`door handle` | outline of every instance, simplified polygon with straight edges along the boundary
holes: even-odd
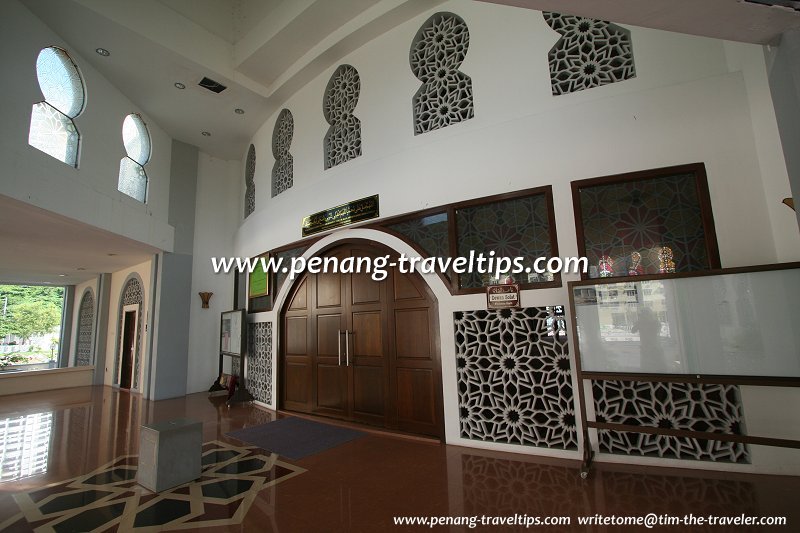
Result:
[[[340,367],[341,365],[341,336],[342,332],[341,330],[337,330],[337,344],[338,356],[337,363]]]
[[[349,358],[349,336],[351,332],[348,331],[350,330],[345,330],[346,348],[346,366],[350,367]]]

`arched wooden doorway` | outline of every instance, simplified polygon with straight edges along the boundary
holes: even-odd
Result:
[[[281,311],[281,325],[279,398],[282,409],[342,419],[405,432],[442,438],[444,429],[437,303],[430,289],[418,274],[402,274],[395,268],[387,268],[388,277],[381,281],[374,281],[370,274],[306,273],[295,282]],[[375,243],[358,241],[337,246],[322,253],[323,257],[348,258],[395,256],[394,252]]]

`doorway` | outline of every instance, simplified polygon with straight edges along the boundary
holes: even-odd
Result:
[[[121,336],[119,359],[120,363],[119,368],[119,373],[117,377],[117,382],[122,389],[131,389],[133,380],[134,359],[136,352],[136,339],[137,323],[138,305],[129,305],[124,307],[120,326]]]
[[[296,281],[281,312],[280,377],[279,406],[287,410],[324,416],[405,432],[443,438],[443,414],[437,301],[419,274],[402,274],[397,269],[387,268],[387,278],[381,281],[374,281],[370,274],[307,273]],[[335,259],[395,256],[394,252],[375,243],[353,242],[325,251],[321,256]]]

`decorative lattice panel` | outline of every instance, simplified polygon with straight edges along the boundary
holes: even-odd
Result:
[[[570,364],[566,330],[554,331],[554,307],[534,307],[521,309],[463,311],[454,313],[461,437],[490,442],[520,444],[562,449],[577,449],[577,440]]]
[[[333,74],[326,88],[323,106],[324,115],[326,120],[330,125],[324,139],[325,159],[325,170],[360,156],[362,152],[361,141],[361,124],[359,119],[353,115],[356,106],[360,95],[360,77],[355,68],[349,65],[341,65]]]
[[[134,358],[133,389],[139,389],[140,369],[141,339],[142,327],[143,289],[139,280],[135,278],[131,278],[126,283],[123,289],[120,303],[117,324],[120,325],[123,317],[123,308],[127,305],[131,305],[138,304],[137,316],[136,339]],[[120,361],[120,345],[122,338],[121,325],[117,335],[114,379],[115,383],[118,383]]]
[[[245,208],[244,217],[247,218],[255,209],[255,183],[254,179],[256,163],[256,154],[254,145],[251,143],[247,154],[245,168]]]
[[[458,70],[465,58],[469,44],[469,32],[465,21],[453,13],[441,12],[433,15],[422,25],[414,39],[410,53],[410,63],[412,72],[423,83],[413,98],[414,120],[415,135],[441,128],[472,118],[474,114],[473,94],[471,78]]]
[[[548,25],[562,36],[551,49],[548,56],[553,95],[560,95],[609,84],[632,78],[636,76],[630,34],[629,30],[605,21],[544,11],[543,16]]]
[[[79,309],[77,338],[75,366],[88,366],[92,364],[93,357],[92,350],[94,315],[94,299],[91,291],[87,290],[82,297]]]
[[[268,404],[272,404],[272,322],[250,323],[248,329],[248,345],[249,343],[247,366],[247,387],[249,391],[258,401]]]
[[[626,381],[594,381],[592,387],[597,421],[651,427],[731,434],[744,434],[742,410],[738,387],[731,385],[716,385],[681,383],[661,383]],[[605,430],[598,430],[600,450],[608,453],[741,463],[749,463],[749,453],[746,445],[737,443]]]
[[[291,112],[287,109],[283,109],[278,116],[273,133],[272,144],[272,150],[275,161],[272,171],[272,191],[271,196],[274,197],[293,186],[293,157],[289,151],[293,136],[294,127],[293,116]]]

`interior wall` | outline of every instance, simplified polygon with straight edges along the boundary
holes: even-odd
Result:
[[[173,248],[173,229],[168,223],[171,139],[162,129],[76,53],[40,20],[16,0],[0,1],[0,60],[5,72],[0,110],[4,123],[0,133],[0,156],[6,169],[13,169],[2,174],[3,194],[54,212],[168,251]],[[51,45],[60,46],[67,50],[81,72],[86,88],[87,97],[85,111],[74,120],[81,137],[78,169],[74,168],[28,145],[32,105],[44,100],[37,81],[35,63],[40,50]],[[152,158],[145,167],[150,181],[147,205],[141,203],[117,191],[120,160],[126,155],[122,140],[122,124],[125,116],[134,112],[141,114],[147,124],[152,140]]]
[[[152,288],[151,277],[152,261],[147,261],[135,266],[112,273],[110,287],[110,301],[108,319],[108,328],[106,349],[104,385],[114,385],[114,378],[113,374],[116,359],[118,355],[118,337],[120,333],[119,314],[120,302],[124,285],[131,274],[137,274],[141,280],[143,300],[142,305],[142,315],[137,319],[141,321],[140,358],[140,374],[139,379],[140,387],[144,386],[144,376],[148,376],[148,352],[150,328],[143,327],[151,322],[150,312]]]
[[[301,217],[361,197],[379,194],[382,218],[453,202],[552,184],[560,256],[578,255],[570,182],[575,180],[702,161],[706,167],[722,266],[735,267],[800,259],[797,223],[776,205],[774,196],[788,189],[783,153],[774,146],[778,129],[760,48],[630,26],[637,78],[554,98],[551,92],[547,53],[559,38],[536,11],[472,2],[450,1],[435,11],[452,11],[464,19],[470,30],[469,50],[459,70],[472,78],[475,118],[415,137],[411,101],[420,84],[409,68],[409,48],[419,28],[434,10],[395,28],[339,61],[357,68],[362,88],[354,114],[361,122],[363,156],[324,171],[322,142],[328,127],[321,110],[324,91],[336,65],[292,95],[283,105],[293,113],[294,133],[290,150],[294,163],[294,187],[271,199],[272,135],[278,112],[251,139],[257,150],[255,212],[242,223],[236,235],[235,256],[252,256],[300,239]],[[453,311],[485,308],[485,295],[453,296],[435,291],[439,297],[441,349],[447,443],[529,453],[575,456],[571,453],[463,439],[459,436],[453,319]],[[716,463],[625,457],[621,461],[751,471],[780,471],[781,465],[766,454],[754,454],[754,465],[721,465]],[[568,305],[567,282],[578,278],[566,274],[562,288],[522,291],[522,306]],[[380,233],[342,230],[325,240],[367,232],[370,237],[403,251],[403,247]],[[273,321],[273,331],[280,335],[277,312],[250,314],[250,321]],[[743,395],[745,413],[755,412],[751,395]],[[777,429],[766,423],[764,436]],[[797,458],[795,449],[785,452]]]
[[[241,205],[244,192],[242,165],[236,161],[224,161],[201,152],[198,159],[195,222],[195,229],[191,283],[191,303],[189,307],[189,356],[186,383],[187,393],[206,391],[218,375],[220,313],[233,308],[233,274],[213,273],[211,257],[228,257],[234,254],[234,236],[243,216]],[[208,310],[201,307],[199,292],[213,292]]]
[[[776,111],[785,158],[796,207],[800,205],[800,154],[798,150],[800,143],[800,30],[794,30],[783,34],[778,46],[766,47],[765,54],[767,59],[769,74],[769,84]],[[800,214],[796,214],[800,226]]]

